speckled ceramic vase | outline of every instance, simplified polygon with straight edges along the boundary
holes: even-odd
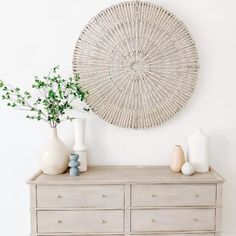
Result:
[[[58,137],[56,128],[52,128],[51,130],[51,134],[47,144],[43,150],[39,160],[40,164],[40,167],[43,172],[44,173],[50,175],[55,175],[64,173],[68,167],[69,157],[69,151],[66,146]]]

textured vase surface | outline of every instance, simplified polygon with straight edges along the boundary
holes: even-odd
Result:
[[[198,172],[208,172],[209,170],[209,164],[208,145],[208,138],[201,129],[198,129],[193,132],[193,133],[189,135],[188,140],[188,160],[194,167],[197,173]]]
[[[184,163],[185,163],[185,159],[183,150],[181,146],[180,145],[176,145],[173,150],[172,153],[171,158],[171,162],[170,166],[171,170],[177,172],[181,171],[181,169]]]
[[[79,154],[79,158],[80,164],[79,168],[81,173],[82,172],[87,171],[87,147],[85,142],[86,126],[86,119],[84,118],[78,118],[80,119],[76,119],[72,122],[74,123],[74,128],[75,142],[73,148],[74,152],[78,154]]]
[[[60,140],[57,134],[57,129],[52,127],[50,137],[45,147],[42,152],[41,156],[40,157],[40,167],[43,172],[44,173],[50,175],[55,175],[64,173],[68,167],[69,157],[70,152],[69,151],[65,144]]]

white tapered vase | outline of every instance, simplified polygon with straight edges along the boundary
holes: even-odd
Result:
[[[69,151],[65,144],[60,140],[57,134],[57,129],[55,128],[51,128],[51,132],[50,137],[47,143],[42,152],[39,160],[40,166],[41,169],[44,174],[53,175],[61,174],[65,172],[68,166],[70,152]]]
[[[88,150],[85,142],[86,128],[86,119],[84,118],[78,118],[80,119],[76,119],[73,121],[74,127],[75,142],[73,148],[74,152],[78,154],[79,154],[79,160],[80,164],[79,168],[81,172],[87,171],[87,150]]]

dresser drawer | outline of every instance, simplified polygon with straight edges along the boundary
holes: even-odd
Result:
[[[63,233],[67,232],[76,233],[93,233],[97,232],[102,233],[106,233],[104,232],[111,233],[122,232],[124,227],[124,214],[123,210],[100,210],[86,211],[81,211],[37,211],[38,225],[38,233]]]
[[[61,208],[66,207],[90,208],[94,208],[98,207],[107,208],[111,207],[114,208],[120,208],[124,206],[124,185],[83,185],[79,186],[38,186],[37,191],[37,207],[46,207],[50,208],[61,207]]]
[[[214,206],[216,201],[216,184],[179,184],[175,185],[171,184],[167,185],[166,183],[162,185],[132,185],[132,190],[131,194],[132,198],[131,202],[132,206]]]
[[[139,232],[144,231],[142,232],[161,231],[179,231],[183,230],[184,231],[191,230],[195,231],[208,230],[215,230],[215,209],[156,209],[154,210],[132,210],[131,217],[131,228],[133,232]]]
[[[183,234],[178,233],[176,234],[177,233],[173,234],[163,234],[157,233],[159,234],[147,234],[143,235],[145,234],[131,235],[134,236],[215,236],[215,234],[213,233],[209,233],[195,234],[196,233],[192,234],[185,233]]]

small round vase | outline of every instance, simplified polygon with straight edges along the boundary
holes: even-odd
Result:
[[[195,170],[193,166],[190,162],[186,161],[188,162],[185,162],[181,169],[183,174],[186,175],[188,175],[189,176],[194,174]]]
[[[52,128],[51,130],[51,134],[47,144],[43,150],[39,161],[40,163],[40,167],[42,171],[44,174],[53,175],[61,174],[65,172],[68,166],[69,159],[69,155],[70,153],[65,144],[58,138],[57,134],[57,130],[56,128]]]
[[[171,158],[171,162],[170,167],[172,171],[176,172],[180,172],[182,167],[185,162],[185,159],[183,150],[181,146],[180,145],[176,145],[173,150],[172,153]]]

